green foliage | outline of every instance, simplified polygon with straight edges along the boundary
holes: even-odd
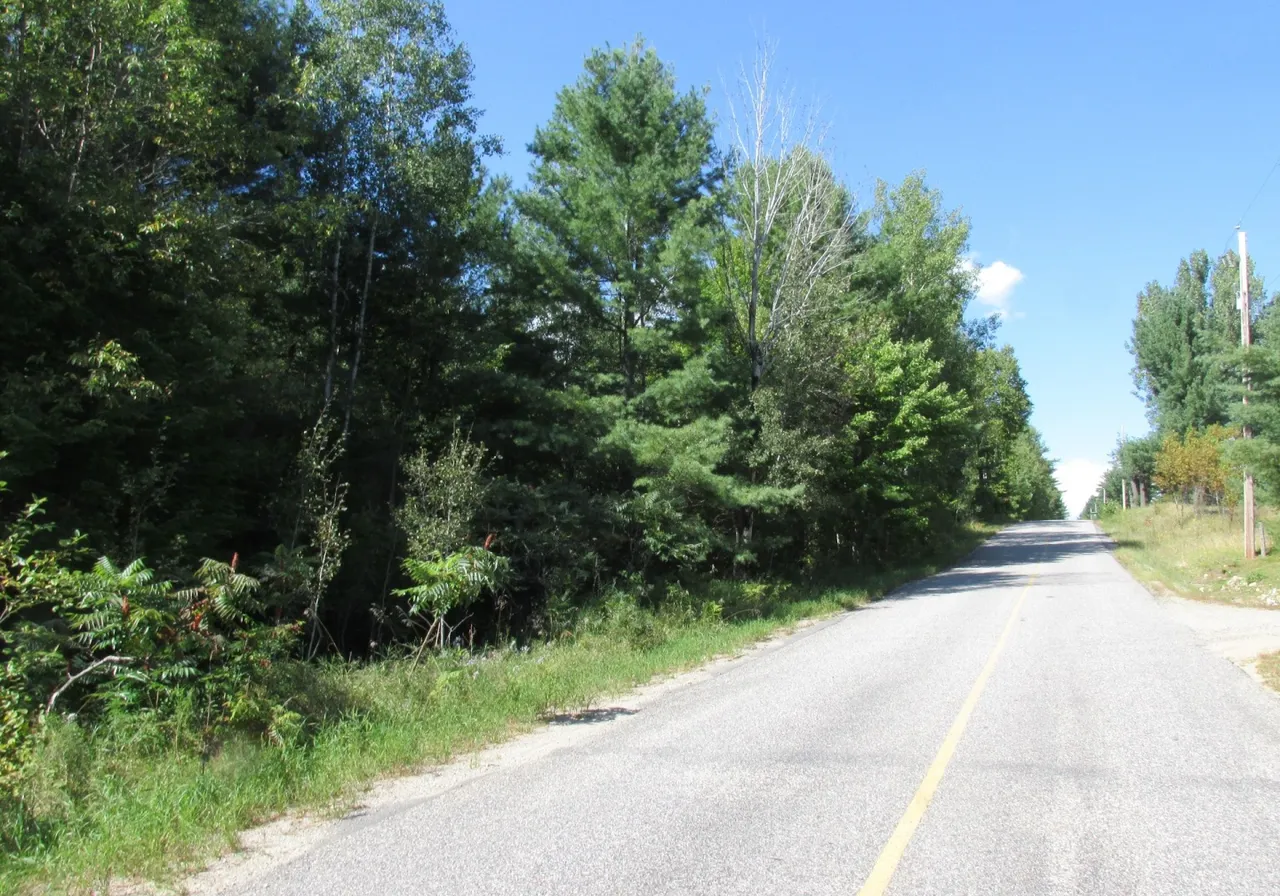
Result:
[[[732,654],[799,621],[857,606],[932,568],[927,566],[844,580],[840,588],[798,588],[762,582],[722,581],[709,589],[672,594],[672,608],[656,613],[619,594],[574,621],[573,628],[551,643],[423,654],[417,661],[393,656],[370,664],[333,661],[276,664],[272,670],[295,713],[306,721],[300,736],[283,748],[270,739],[230,733],[217,749],[202,754],[159,747],[142,719],[127,725],[90,726],[51,717],[33,744],[34,756],[15,793],[26,818],[21,823],[0,803],[0,822],[9,852],[0,853],[0,888],[5,891],[102,889],[111,877],[172,878],[175,860],[190,867],[218,855],[246,827],[296,806],[330,811],[362,793],[369,779],[449,759],[521,733],[545,718],[598,705],[601,699],[716,656]],[[974,531],[935,559],[944,563],[972,548],[984,534]]]
[[[413,586],[397,590],[396,594],[410,599],[409,613],[431,619],[431,625],[427,632],[428,641],[434,635],[436,646],[443,647],[446,640],[444,619],[449,612],[458,607],[465,606],[475,601],[487,590],[494,590],[501,584],[507,565],[505,559],[481,547],[465,547],[457,551],[427,559],[405,558],[404,569],[414,582]]]
[[[414,655],[419,666],[442,662],[464,618],[471,646],[568,632],[657,651],[690,627],[789,612],[792,584],[852,567],[865,577],[952,541],[974,517],[1050,516],[1058,497],[1015,356],[994,343],[996,321],[965,321],[974,286],[967,223],[919,173],[878,190],[862,214],[816,142],[768,136],[757,149],[716,147],[705,91],[686,87],[644,42],[592,52],[532,139],[529,187],[518,191],[483,168],[498,142],[479,133],[468,55],[435,1],[105,0],[86,4],[32,0],[0,9],[0,364],[0,471],[12,486],[0,499],[0,652],[0,778],[31,777],[34,748],[56,768],[98,765],[88,745],[131,744],[175,761],[215,761],[227,742],[250,743],[292,762],[338,711],[307,677],[327,656]],[[1194,314],[1193,346],[1222,346],[1232,321],[1216,299]],[[85,799],[67,773],[45,790],[61,825]],[[468,688],[461,675],[432,684],[431,699]],[[32,835],[30,806],[18,808],[15,839]],[[1220,294],[1232,288],[1223,265],[1206,281]],[[1192,387],[1219,367],[1195,361]]]
[[[1230,416],[1234,426],[1248,429],[1252,438],[1232,440],[1223,444],[1223,453],[1228,462],[1238,470],[1249,470],[1255,475],[1259,489],[1259,497],[1269,503],[1280,500],[1280,352],[1275,342],[1265,339],[1246,350],[1236,349],[1224,353],[1224,365],[1231,374],[1249,378],[1248,404],[1239,402],[1243,390],[1239,387],[1231,389],[1234,399]]]
[[[1144,503],[1153,492],[1157,453],[1160,447],[1160,439],[1156,432],[1141,438],[1122,439],[1118,445],[1115,456],[1115,466],[1121,478],[1130,482],[1138,503]]]
[[[136,356],[126,350],[114,340],[110,340],[90,347],[87,352],[70,356],[70,363],[87,371],[82,384],[85,394],[94,397],[111,399],[121,396],[134,400],[163,395],[163,390],[142,375]]]
[[[1208,254],[1200,250],[1180,262],[1172,288],[1152,282],[1139,294],[1129,347],[1135,359],[1134,378],[1139,394],[1146,402],[1150,419],[1159,432],[1183,433],[1190,428],[1226,423],[1236,382],[1225,363],[1239,343],[1240,315],[1236,307],[1239,285],[1239,256],[1229,251],[1211,264]],[[1251,277],[1254,315],[1265,314],[1269,301],[1261,278]]]
[[[274,698],[267,691],[265,674],[273,662],[288,657],[296,645],[298,626],[261,623],[258,580],[237,570],[238,557],[227,563],[205,558],[188,588],[176,588],[171,581],[159,580],[139,559],[122,568],[103,557],[81,578],[75,598],[56,608],[73,633],[60,646],[68,670],[46,703],[47,712],[67,705],[75,714],[144,714],[152,716],[178,740],[193,733],[201,744],[217,738],[228,725],[264,730],[275,710]]]
[[[1010,474],[1023,469],[1030,458],[1013,459],[1012,454],[1028,434],[1031,405],[1019,367],[1011,347],[1006,346],[1000,350],[986,348],[977,352],[973,385],[974,412],[978,428],[978,451],[972,467],[976,478],[973,502],[980,512],[990,517],[1020,517],[1026,509],[1013,495]],[[1038,441],[1034,443],[1039,451],[1034,462],[1043,460],[1043,447]]]
[[[1007,484],[1007,500],[1010,514],[1015,518],[1029,520],[1063,519],[1066,515],[1066,509],[1054,477],[1054,463],[1047,458],[1046,448],[1039,433],[1029,426],[1018,435],[1005,461],[1004,479]]]
[[[863,300],[890,323],[890,334],[899,341],[930,341],[934,352],[946,363],[949,375],[957,375],[973,349],[962,319],[973,290],[972,265],[965,265],[970,225],[957,211],[946,209],[940,192],[927,186],[922,173],[914,173],[896,187],[878,181],[871,216],[872,239],[854,278],[854,286]]]
[[[405,568],[416,585],[398,592],[412,598],[411,612],[430,616],[438,619],[457,606],[464,605],[476,599],[483,590],[497,586],[503,565],[501,558],[481,548],[467,548],[433,560],[406,559]]]
[[[396,596],[409,598],[409,614],[431,620],[423,643],[433,640],[438,648],[446,643],[446,616],[455,609],[473,603],[487,591],[495,591],[506,577],[509,567],[507,560],[490,551],[492,536],[480,547],[469,543],[488,488],[483,476],[486,449],[463,438],[456,430],[447,449],[433,461],[423,451],[404,461],[406,497],[396,517],[407,538],[409,553],[402,566],[414,585],[395,591]]]
[[[308,657],[314,657],[322,645],[321,608],[329,587],[340,571],[343,556],[352,538],[343,521],[349,487],[337,469],[343,454],[343,443],[335,431],[335,424],[326,413],[304,434],[291,481],[283,494],[284,506],[281,516],[292,521],[287,526],[287,541],[277,546],[261,573],[268,586],[267,601],[275,608],[277,619],[301,611],[309,622]]]
[[[0,644],[4,665],[0,686],[0,776],[10,783],[27,766],[33,733],[41,729],[47,716],[65,712],[94,721],[150,715],[178,740],[191,735],[206,744],[229,726],[265,729],[282,705],[266,686],[265,671],[294,650],[297,627],[258,622],[257,580],[237,570],[237,557],[229,564],[205,558],[190,587],[178,589],[136,559],[122,568],[104,556],[83,573],[72,566],[85,554],[78,535],[49,549],[34,546],[52,536],[52,526],[40,521],[41,501],[30,504],[4,531],[0,544]]]
[[[473,539],[475,519],[486,497],[488,487],[483,478],[486,450],[455,431],[448,448],[434,460],[423,450],[404,461],[405,499],[397,514],[397,521],[407,537],[409,556],[419,558],[444,555],[460,550]]]
[[[515,199],[527,229],[531,259],[559,299],[545,304],[537,328],[581,347],[574,376],[590,388],[631,397],[643,390],[649,379],[669,363],[670,340],[684,315],[696,307],[701,267],[696,260],[710,212],[707,196],[721,175],[715,164],[711,124],[700,92],[678,93],[673,73],[644,42],[590,54],[580,81],[560,92],[551,121],[537,131],[529,147],[535,159],[530,188]]]
[[[862,552],[878,558],[891,556],[902,539],[918,540],[943,518],[962,511],[961,498],[948,481],[949,457],[966,429],[969,407],[964,393],[956,393],[941,375],[944,362],[931,357],[930,342],[899,343],[883,330],[850,347],[841,361],[848,373],[847,398],[855,411],[840,436],[835,481],[831,483],[849,502],[848,514],[854,527],[851,536]]]
[[[46,693],[49,681],[56,675],[61,656],[57,649],[59,637],[36,620],[73,599],[79,587],[78,577],[64,567],[65,557],[78,547],[77,539],[62,543],[61,549],[39,549],[32,543],[51,532],[52,527],[40,520],[42,501],[33,501],[6,527],[0,540],[0,656],[4,663],[0,686],[0,790],[10,787],[29,756],[29,736],[35,713],[40,709],[40,695]],[[0,493],[6,485],[0,481]]]
[[[333,0],[301,5],[239,0],[210,7],[179,0],[85,4],[30,3],[6,12],[1,50],[0,287],[13,306],[0,340],[0,466],[16,488],[0,508],[12,516],[34,495],[46,495],[49,516],[109,557],[148,557],[157,581],[177,581],[207,554],[255,558],[261,621],[304,620],[304,653],[367,651],[406,634],[388,622],[394,590],[411,585],[404,556],[435,563],[494,534],[510,564],[510,585],[477,612],[485,636],[544,630],[555,607],[585,607],[615,584],[642,582],[645,595],[723,574],[811,572],[857,545],[866,562],[890,562],[899,549],[880,513],[933,536],[971,515],[1010,515],[1005,462],[1030,410],[1015,359],[963,319],[973,286],[965,222],[919,174],[878,192],[862,216],[820,149],[775,133],[756,151],[717,148],[704,90],[686,88],[647,44],[593,51],[534,137],[528,190],[486,177],[482,161],[498,144],[479,133],[470,98],[471,61],[437,3]],[[486,459],[483,501],[459,516],[418,490],[460,429]],[[842,360],[881,352],[874,332],[911,347],[908,380],[929,382],[932,397],[876,391],[883,375]],[[845,465],[851,428],[859,431],[856,462],[875,482],[858,482]],[[873,418],[901,434],[872,437]],[[762,206],[750,197],[761,183],[773,190]]]
[[[1247,469],[1257,476],[1262,498],[1273,498],[1280,493],[1280,453],[1275,447],[1280,428],[1275,425],[1280,396],[1275,387],[1278,370],[1273,339],[1275,305],[1261,278],[1251,268],[1249,278],[1254,347],[1241,350],[1240,285],[1240,257],[1231,250],[1212,262],[1206,252],[1199,250],[1180,262],[1172,287],[1152,281],[1139,295],[1129,348],[1135,360],[1134,380],[1154,429],[1141,439],[1122,439],[1099,488],[1120,508],[1122,488],[1132,504],[1141,505],[1158,490],[1178,500],[1233,505],[1236,499],[1238,474]],[[1085,510],[1089,515],[1102,511],[1101,494]],[[1245,378],[1249,381],[1248,404],[1243,403]]]

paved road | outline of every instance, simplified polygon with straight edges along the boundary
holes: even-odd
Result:
[[[953,894],[1280,894],[1280,702],[1225,659],[1210,653],[1119,567],[1088,523],[1024,524],[1007,530],[957,568],[665,694],[631,715],[593,726],[561,748],[480,774],[419,799],[397,801],[325,828],[304,853],[235,886],[233,891],[273,894],[871,894]]]

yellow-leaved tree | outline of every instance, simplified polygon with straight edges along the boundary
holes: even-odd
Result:
[[[1166,436],[1156,456],[1154,482],[1164,494],[1173,496],[1180,504],[1190,500],[1198,512],[1207,501],[1219,507],[1234,507],[1236,493],[1228,487],[1231,470],[1223,455],[1223,444],[1239,435],[1238,429],[1220,425],[1212,425],[1202,430],[1189,429],[1183,437],[1172,434]]]

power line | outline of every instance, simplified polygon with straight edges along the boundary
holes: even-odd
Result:
[[[1258,190],[1250,201],[1244,212],[1240,216],[1236,226],[1237,228],[1241,226],[1245,217],[1261,195],[1275,171],[1280,167],[1280,158],[1279,156],[1264,179]]]
[[[1271,178],[1280,167],[1280,157],[1277,157],[1275,162],[1263,180],[1262,183],[1244,210],[1239,217],[1235,229],[1236,232],[1240,229],[1244,221],[1244,219],[1251,210],[1266,188]],[[1228,236],[1221,254],[1225,254],[1229,247],[1234,232]]]

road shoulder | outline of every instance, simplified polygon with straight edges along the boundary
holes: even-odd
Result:
[[[356,797],[326,811],[297,811],[239,834],[237,850],[223,856],[181,883],[177,891],[185,896],[208,896],[238,892],[312,851],[337,832],[342,822],[391,815],[504,770],[531,763],[557,752],[580,745],[614,726],[625,725],[628,719],[664,697],[714,679],[748,661],[786,647],[847,617],[849,611],[828,616],[798,621],[785,630],[730,655],[717,657],[694,669],[665,676],[581,710],[560,714],[532,731],[412,774],[375,780]],[[152,889],[135,891],[139,895],[165,892]]]

